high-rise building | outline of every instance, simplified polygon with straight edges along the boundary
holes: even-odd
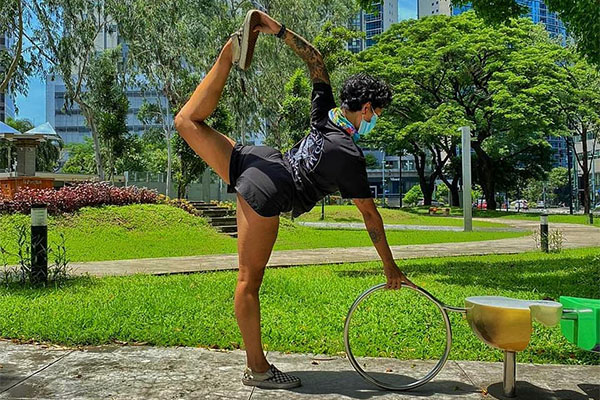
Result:
[[[450,0],[417,0],[417,12],[418,18],[434,15],[452,15],[452,8]]]
[[[46,117],[48,121],[55,129],[65,143],[82,143],[86,137],[92,136],[90,130],[86,125],[85,118],[77,104],[72,104],[68,109],[64,109],[66,88],[64,81],[59,77],[54,79],[48,78],[46,82]],[[158,96],[156,92],[143,92],[139,87],[126,87],[125,92],[129,102],[129,107],[126,121],[128,132],[140,133],[149,127],[144,127],[137,117],[139,109],[145,99],[151,103],[166,103],[164,96]],[[95,39],[95,48],[97,53],[122,45],[123,57],[126,57],[127,47],[118,32],[116,24],[108,23],[103,31],[99,33]]]
[[[5,92],[0,93],[0,121],[5,122],[8,117],[13,118],[15,117],[15,113],[14,98],[13,94],[8,90]],[[13,45],[12,40],[12,36],[7,32],[0,34],[0,49],[4,49],[9,48]],[[0,73],[4,71],[0,67]],[[0,76],[4,76],[3,72]]]
[[[555,37],[558,36],[566,37],[566,29],[563,23],[555,12],[550,12],[543,0],[516,0],[517,3],[528,8],[528,13],[523,16],[529,18],[535,23],[542,23],[551,36]],[[451,14],[445,13],[447,15],[458,15],[473,8],[469,5],[465,6],[451,8]],[[446,2],[449,0],[441,0]],[[422,17],[420,13],[418,17]],[[419,0],[420,3],[423,0]]]
[[[353,52],[357,53],[371,46],[375,43],[373,37],[385,31],[394,23],[398,22],[398,5],[397,1],[385,1],[383,5],[380,3],[376,5],[377,13],[367,13],[362,9],[349,23],[351,29],[364,32],[366,37],[363,39],[354,39],[348,43],[348,49]]]

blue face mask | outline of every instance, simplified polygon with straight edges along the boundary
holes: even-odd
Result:
[[[374,111],[372,107],[371,106],[371,110],[373,114],[371,121],[365,121],[364,117],[363,119],[362,119],[357,133],[360,136],[364,135],[368,133],[374,128],[377,121],[378,116],[377,115]]]

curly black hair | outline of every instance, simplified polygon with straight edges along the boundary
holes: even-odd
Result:
[[[350,76],[345,82],[340,93],[341,107],[353,111],[358,111],[366,102],[371,102],[373,108],[383,108],[388,106],[392,100],[392,91],[388,84],[382,80],[373,77],[365,73],[361,73]]]

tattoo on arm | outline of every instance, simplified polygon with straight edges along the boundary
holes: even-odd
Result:
[[[305,61],[309,69],[311,80],[313,83],[322,82],[328,83],[330,82],[328,73],[325,66],[322,56],[316,48],[302,37],[294,32],[288,29],[284,37],[285,43],[289,45],[296,54]]]

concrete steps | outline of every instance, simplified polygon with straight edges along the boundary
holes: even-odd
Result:
[[[189,202],[199,213],[202,217],[206,218],[210,225],[214,227],[218,231],[233,237],[237,238],[237,223],[234,210],[231,210],[226,207],[221,207],[214,203],[198,202]]]

